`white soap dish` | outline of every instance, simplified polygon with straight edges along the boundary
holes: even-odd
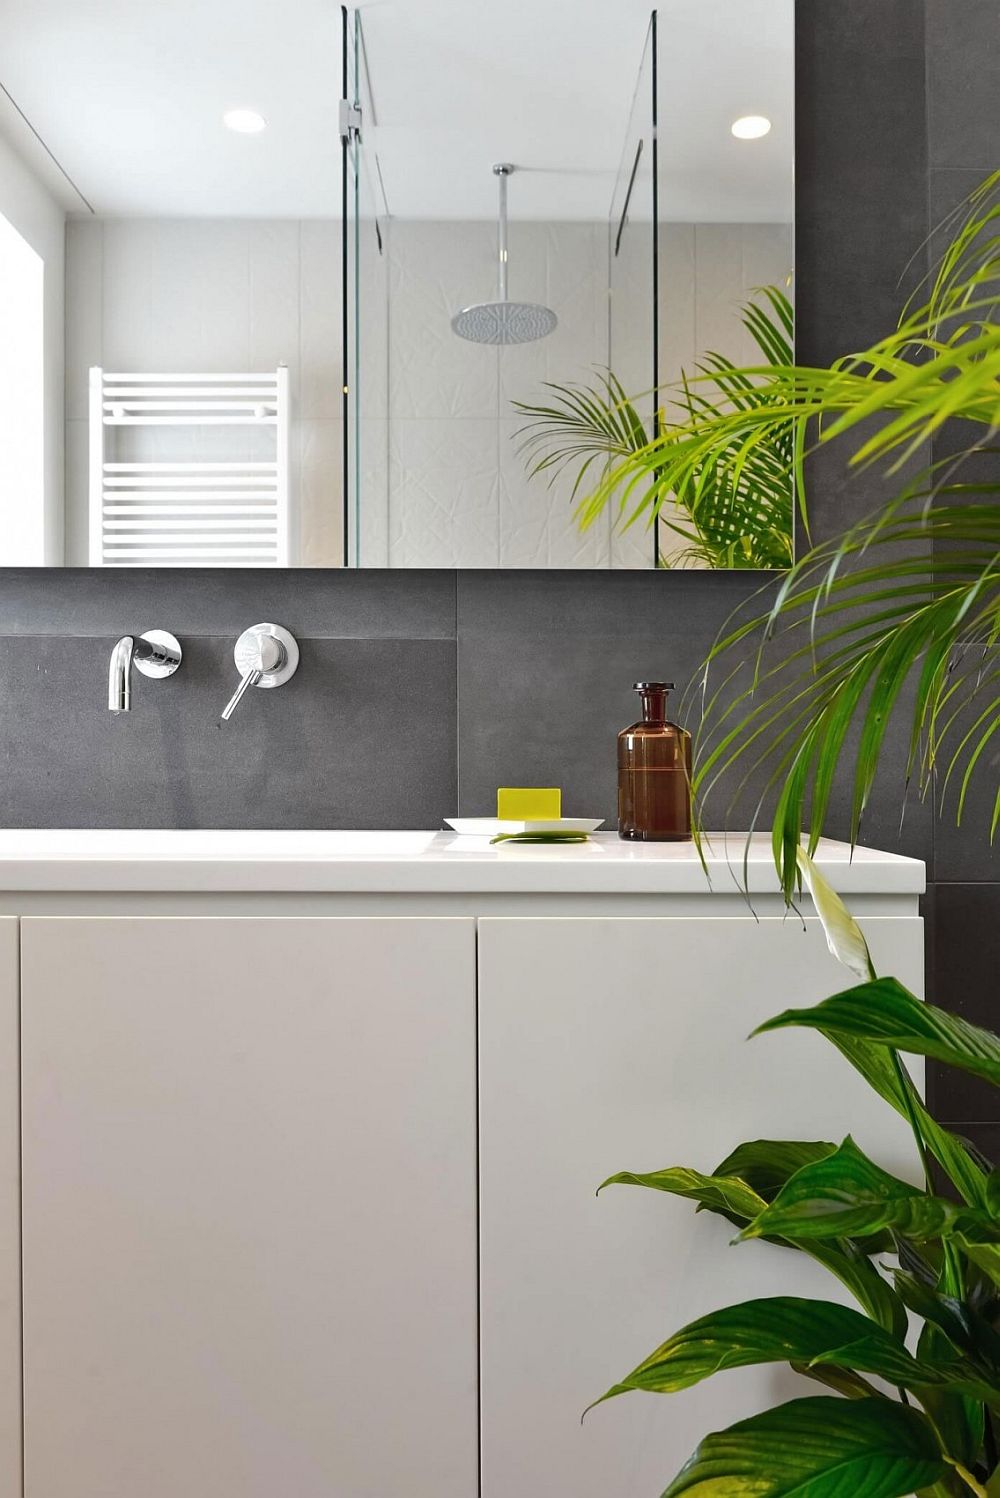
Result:
[[[481,817],[477,818],[445,818],[446,824],[460,835],[488,836],[534,834],[589,834],[601,828],[604,819],[593,819],[568,817],[520,820]]]

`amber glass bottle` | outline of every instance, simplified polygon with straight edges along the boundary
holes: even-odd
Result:
[[[658,841],[687,840],[691,835],[690,790],[691,758],[691,736],[684,729],[666,719],[667,695],[674,684],[659,682],[638,682],[634,687],[642,701],[642,720],[623,730],[618,736],[619,836],[624,839]]]

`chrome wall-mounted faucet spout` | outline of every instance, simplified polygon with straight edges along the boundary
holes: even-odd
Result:
[[[144,633],[137,638],[127,635],[118,640],[112,650],[109,672],[108,707],[112,713],[131,711],[131,677],[133,664],[143,675],[157,679],[171,676],[178,668],[182,659],[181,647],[175,636],[166,631],[152,630]]]

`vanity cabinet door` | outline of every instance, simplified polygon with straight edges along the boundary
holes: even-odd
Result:
[[[19,1175],[18,962],[18,924],[16,918],[0,917],[0,1493],[14,1495],[20,1492],[21,1456],[21,1399]]]
[[[761,1295],[800,1294],[847,1300],[836,1281],[798,1253],[756,1243],[730,1246],[736,1231],[724,1220],[659,1192],[617,1185],[596,1197],[595,1188],[612,1173],[684,1165],[711,1172],[739,1142],[758,1138],[840,1140],[849,1132],[889,1168],[913,1174],[916,1164],[906,1127],[820,1036],[794,1030],[746,1039],[754,1026],[783,1009],[816,1001],[856,981],[827,952],[817,921],[732,919],[486,919],[479,924],[482,1469],[482,1497],[650,1498],[663,1490],[704,1434],[780,1400],[819,1391],[778,1367],[727,1372],[675,1396],[628,1393],[590,1412],[581,1428],[581,1412],[685,1323],[714,1309]],[[877,968],[921,990],[922,922],[915,917],[865,920]]]
[[[469,1498],[477,1489],[477,1390],[474,921],[455,919],[43,919],[23,921],[23,1205],[25,1496],[38,1498]]]

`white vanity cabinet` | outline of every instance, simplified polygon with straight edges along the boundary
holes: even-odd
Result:
[[[639,1393],[619,1397],[579,1420],[584,1409],[685,1323],[712,1310],[761,1295],[810,1294],[843,1301],[837,1281],[799,1254],[754,1242],[732,1247],[736,1229],[690,1202],[635,1187],[615,1186],[596,1196],[599,1183],[622,1169],[646,1172],[677,1164],[711,1172],[738,1143],[758,1138],[841,1139],[849,1132],[889,1167],[911,1176],[916,1162],[906,1125],[868,1088],[831,1046],[809,1031],[783,1031],[747,1041],[752,1028],[784,1008],[818,1001],[855,981],[828,953],[816,920],[707,918],[485,919],[479,928],[482,1428],[482,1498],[553,1494],[585,1498],[656,1498],[703,1435],[756,1411],[774,1399],[811,1392],[800,1380],[769,1368],[732,1371],[670,1398]],[[864,921],[878,967],[920,989],[919,922],[903,917]]]
[[[740,1140],[761,1136],[841,1139],[849,1130],[891,1168],[911,1168],[905,1129],[827,1045],[805,1031],[745,1040],[765,1016],[849,986],[813,918],[784,917],[763,841],[749,863],[753,913],[719,852],[710,889],[691,846],[630,847],[609,836],[575,848],[505,848],[434,834],[0,833],[0,1493],[35,1498],[486,1498],[655,1498],[705,1430],[754,1411],[795,1385],[773,1370],[741,1370],[671,1399],[630,1394],[579,1419],[583,1408],[691,1316],[760,1293],[839,1295],[836,1285],[799,1256],[758,1245],[730,1247],[728,1225],[686,1203],[636,1188],[594,1189],[611,1172],[680,1163],[710,1170]],[[820,863],[862,920],[880,968],[921,989],[923,866],[909,860],[825,845]]]
[[[25,1494],[32,1498],[380,1498],[395,1492],[469,1498],[477,1483],[474,928],[472,920],[39,918],[22,921],[22,1132]]]

